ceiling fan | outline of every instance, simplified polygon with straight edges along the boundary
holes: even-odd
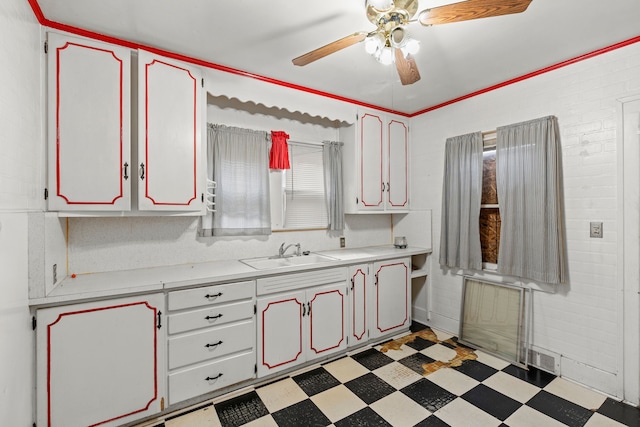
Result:
[[[417,51],[418,42],[410,38],[406,26],[415,21],[414,17],[418,10],[418,0],[365,0],[366,14],[369,21],[376,25],[376,29],[370,32],[360,31],[313,50],[292,60],[294,65],[303,66],[357,43],[365,41],[365,49],[379,61],[386,64],[395,63],[402,85],[410,85],[421,79],[413,56]],[[428,26],[524,12],[532,0],[467,0],[461,2],[423,10],[417,14],[417,19],[423,26]]]

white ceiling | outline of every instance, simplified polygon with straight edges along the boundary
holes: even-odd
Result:
[[[423,79],[409,87],[401,85],[394,66],[384,66],[365,53],[363,43],[354,45],[303,67],[292,66],[292,58],[357,31],[369,31],[375,28],[366,18],[364,0],[267,0],[33,0],[41,9],[45,19],[59,26],[63,24],[180,54],[363,103],[410,114],[524,75],[640,36],[640,0],[533,0],[525,13],[429,27],[424,27],[417,22],[410,24],[410,34],[421,41],[421,50],[414,56]],[[420,0],[420,10],[455,0]]]

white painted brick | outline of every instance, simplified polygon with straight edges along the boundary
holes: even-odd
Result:
[[[430,171],[429,180],[422,180],[417,194],[415,186],[413,198],[422,197],[427,199],[425,209],[433,209],[434,265],[430,279],[433,297],[430,307],[436,319],[459,319],[459,285],[453,283],[449,275],[443,275],[437,264],[439,237],[443,153],[445,138],[477,130],[487,131],[499,126],[552,114],[558,117],[563,148],[563,168],[570,284],[558,287],[556,294],[534,293],[533,327],[532,334],[534,344],[560,354],[574,366],[598,370],[614,378],[621,371],[619,351],[622,338],[619,328],[618,297],[621,285],[618,276],[618,243],[617,100],[640,90],[640,43],[623,48],[444,108],[415,118],[412,123],[413,131],[428,138],[437,148],[414,145],[412,155],[420,171]],[[604,221],[604,239],[590,239],[589,233],[589,221]],[[572,372],[588,385],[601,387],[595,376],[591,385],[589,375]]]

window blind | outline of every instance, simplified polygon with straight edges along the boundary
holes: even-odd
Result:
[[[328,221],[325,197],[323,158],[323,149],[321,145],[301,144],[289,141],[289,151],[290,169],[284,171],[285,177],[285,216],[284,225],[286,229],[307,228],[326,228]]]

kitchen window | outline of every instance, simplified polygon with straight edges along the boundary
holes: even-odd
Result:
[[[483,269],[495,270],[497,267],[500,238],[500,229],[501,223],[496,180],[496,133],[492,132],[483,134],[483,158],[482,181],[482,192],[479,225],[482,256]]]
[[[319,144],[312,144],[289,142],[289,153],[290,169],[270,171],[271,208],[272,230],[277,231],[312,229],[326,229],[328,222],[325,194],[323,156],[323,146]]]

